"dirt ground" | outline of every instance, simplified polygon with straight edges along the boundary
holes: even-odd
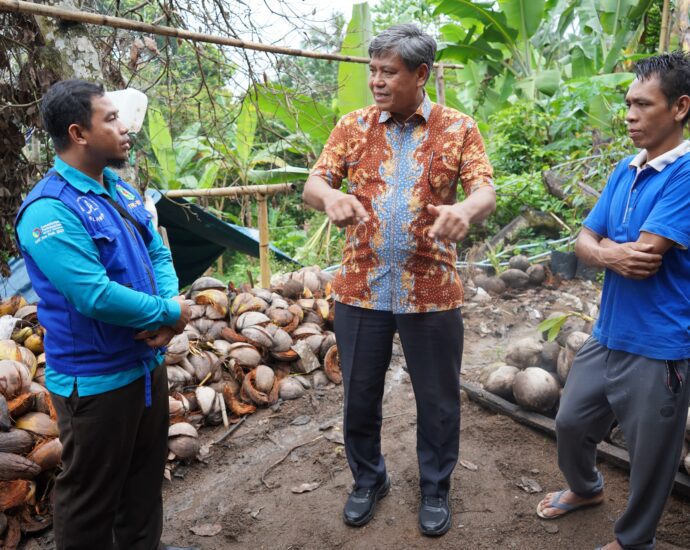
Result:
[[[163,540],[169,544],[194,545],[206,550],[242,548],[263,549],[396,549],[400,548],[497,549],[591,549],[612,539],[614,521],[626,504],[627,472],[602,463],[608,496],[603,506],[582,511],[556,521],[541,521],[533,511],[545,492],[564,486],[557,466],[555,440],[500,415],[491,413],[463,398],[460,457],[469,468],[459,464],[454,472],[452,493],[453,527],[444,537],[429,540],[417,531],[418,472],[415,448],[415,404],[400,347],[396,344],[387,382],[384,403],[383,449],[392,481],[391,493],[380,503],[373,521],[362,529],[344,526],[340,514],[352,480],[342,448],[342,385],[307,392],[306,397],[255,413],[225,442],[212,446],[205,461],[178,467],[164,489],[165,514]],[[478,368],[501,358],[510,339],[533,334],[539,319],[535,309],[547,314],[557,295],[545,289],[486,305],[469,303],[464,312],[466,332],[463,377],[476,378]],[[690,548],[690,501],[672,496],[658,532],[659,550]],[[596,300],[596,288],[578,283],[559,290]],[[544,491],[530,495],[516,485],[524,476],[533,479]],[[203,441],[209,443],[226,431],[222,426],[201,432]],[[312,491],[296,495],[291,489],[306,483],[319,485]],[[211,537],[195,535],[192,531],[214,533]]]

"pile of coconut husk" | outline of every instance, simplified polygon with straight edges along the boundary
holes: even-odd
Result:
[[[14,297],[0,304],[0,386],[0,540],[6,549],[16,548],[20,541],[22,533],[36,533],[48,528],[52,523],[51,497],[56,467],[60,461],[62,447],[57,437],[58,431],[55,414],[49,394],[44,386],[43,374],[45,362],[42,339],[43,332],[37,321],[35,306],[29,305],[21,298]]]
[[[598,312],[597,306],[584,304],[582,309],[588,310],[586,314],[578,311],[555,311],[547,318],[544,325],[557,324],[560,328],[556,337],[550,340],[546,331],[533,337],[524,338],[511,343],[508,347],[503,361],[494,363],[481,369],[479,381],[487,391],[519,405],[526,410],[535,412],[554,418],[557,412],[559,401],[575,357],[579,350],[590,337],[594,319]],[[680,466],[690,474],[690,457],[688,444],[690,444],[690,409],[686,427],[686,441],[680,459]],[[614,426],[607,438],[609,442],[622,448],[627,448],[619,426]]]
[[[191,459],[199,454],[198,428],[203,425],[229,424],[261,407],[272,406],[279,401],[300,398],[309,388],[341,383],[342,379],[332,326],[334,311],[330,275],[313,266],[276,278],[269,289],[244,287],[239,288],[210,277],[203,277],[194,282],[186,296],[194,316],[184,331],[170,342],[165,358],[170,389],[170,406],[171,424],[169,434],[170,459]]]
[[[553,278],[549,270],[545,265],[538,263],[532,264],[526,255],[515,255],[509,259],[508,269],[492,275],[479,269],[472,278],[480,299],[484,295],[488,301],[489,296],[499,296],[510,290],[517,290],[540,286],[552,282]]]
[[[262,407],[272,406],[280,401],[299,398],[310,389],[341,383],[338,354],[332,329],[334,306],[329,275],[315,266],[277,277],[269,289],[240,287],[205,276],[194,282],[185,296],[194,316],[182,334],[176,336],[167,347],[165,358],[170,393],[169,462],[166,472],[168,478],[179,460],[191,460],[200,455],[199,431],[203,426],[223,423],[227,426]],[[61,450],[55,412],[44,384],[43,330],[37,321],[36,306],[27,304],[22,297],[13,297],[0,304],[0,547],[17,548],[22,533],[34,533],[50,527],[52,520],[50,505],[55,474],[60,464]]]

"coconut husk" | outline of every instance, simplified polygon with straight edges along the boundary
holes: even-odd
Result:
[[[61,463],[62,445],[58,438],[54,438],[52,439],[46,440],[38,444],[27,457],[30,460],[37,464],[43,472],[56,468]]]
[[[16,427],[41,436],[50,437],[57,437],[59,434],[57,422],[48,415],[44,413],[36,412],[30,412],[19,418],[16,422]]]
[[[211,305],[216,312],[221,316],[221,318],[226,316],[228,311],[228,296],[223,291],[216,289],[208,289],[199,292],[194,299],[197,304],[202,305]]]
[[[169,438],[168,445],[169,450],[179,458],[185,460],[193,458],[199,453],[200,445],[198,438],[182,435],[175,437]]]
[[[9,401],[8,406],[9,412],[12,418],[16,419],[35,409],[35,394],[29,392],[25,392]]]
[[[31,376],[28,367],[20,361],[4,359],[0,361],[0,394],[4,395],[7,399],[11,399],[20,394],[28,391],[31,381]]]
[[[0,512],[18,507],[30,501],[33,497],[35,489],[34,483],[25,479],[19,479],[8,481],[0,481]]]
[[[22,358],[20,350],[19,351],[20,346],[14,341],[10,339],[0,340],[0,360],[10,360],[22,362]]]
[[[37,310],[37,306],[32,304],[24,306],[20,308],[14,313],[14,317],[22,320],[28,323],[34,324],[38,324]]]
[[[50,394],[46,391],[39,393],[35,394],[35,408],[36,412],[40,412],[48,415],[52,420],[57,421],[57,414],[53,404]]]
[[[39,474],[41,470],[39,465],[32,461],[22,456],[12,453],[0,453],[0,480],[5,481],[19,479],[32,479]]]
[[[336,384],[342,383],[342,375],[339,363],[339,358],[337,346],[333,345],[326,354],[324,360],[324,372],[330,381]]]
[[[226,383],[223,387],[222,394],[227,406],[235,416],[242,416],[256,412],[256,406],[252,404],[242,402],[238,396],[234,393],[230,384]]]
[[[28,349],[35,355],[39,355],[44,353],[43,337],[39,334],[34,333],[29,336],[24,340],[23,345]]]
[[[16,295],[11,297],[4,301],[0,302],[0,316],[9,315],[14,316],[17,310],[27,305],[26,301],[21,295]]]
[[[246,401],[250,401],[258,405],[270,405],[269,394],[261,391],[256,388],[256,369],[252,369],[244,378],[240,392],[241,398]]]
[[[31,450],[34,445],[33,437],[27,432],[20,429],[12,429],[7,432],[0,432],[0,452],[23,455],[31,451]]]
[[[21,532],[25,534],[36,534],[46,530],[52,526],[52,513],[47,513],[43,515],[39,519],[33,516],[29,507],[24,507],[21,511],[19,518]]]
[[[249,343],[249,340],[235,331],[232,327],[229,326],[222,329],[220,333],[220,337],[229,342],[234,343]]]

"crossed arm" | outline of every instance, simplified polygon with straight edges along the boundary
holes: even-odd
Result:
[[[647,232],[641,232],[640,236],[636,242],[617,243],[607,238],[604,238],[588,228],[583,227],[575,246],[575,251],[578,257],[588,265],[610,269],[624,277],[632,279],[645,279],[655,274],[661,266],[663,254],[676,244],[669,239]]]

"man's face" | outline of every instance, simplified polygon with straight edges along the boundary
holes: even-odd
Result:
[[[91,128],[82,130],[82,134],[87,143],[88,154],[102,162],[106,165],[118,168],[123,166],[127,160],[131,144],[128,134],[128,128],[118,119],[118,110],[107,96],[93,96],[91,100],[92,113],[91,120]]]
[[[637,79],[633,81],[626,96],[626,103],[628,110],[626,117],[626,122],[628,126],[628,133],[636,147],[646,149],[649,153],[658,154],[666,151],[665,146],[667,142],[673,141],[677,133],[678,125],[678,102],[669,107],[668,101],[660,86],[660,81],[656,75],[641,81]]]
[[[369,87],[372,92],[377,107],[384,111],[388,111],[400,118],[406,119],[414,113],[422,97],[422,88],[425,82],[428,69],[423,65],[414,71],[410,71],[398,54],[395,54],[372,58],[369,65],[370,69]]]

